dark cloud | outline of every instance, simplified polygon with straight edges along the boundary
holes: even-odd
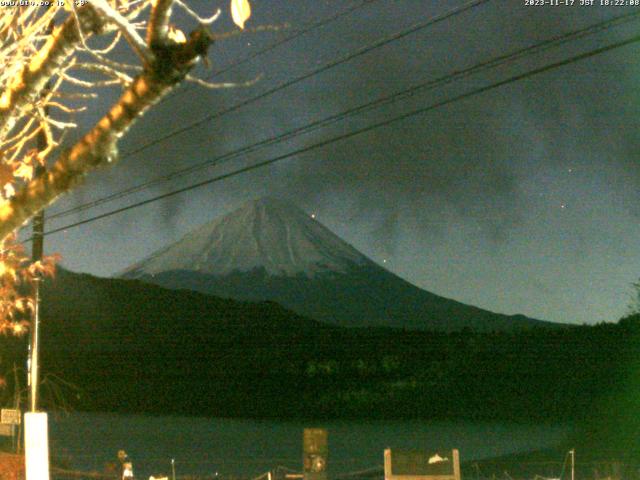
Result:
[[[617,299],[601,293],[588,281],[589,272],[610,271],[612,286],[631,282],[625,279],[640,261],[634,254],[636,239],[627,225],[637,223],[640,167],[637,121],[640,110],[638,46],[630,46],[512,84],[335,144],[205,189],[172,198],[145,212],[160,220],[155,228],[156,242],[172,240],[181,231],[253,197],[274,193],[310,209],[318,209],[324,222],[363,242],[361,247],[380,256],[426,258],[424,251],[402,252],[401,246],[428,249],[443,258],[461,246],[475,249],[468,258],[458,251],[460,276],[477,277],[482,293],[473,292],[461,283],[451,286],[449,296],[479,298],[490,309],[502,312],[510,297],[534,298],[539,307],[532,315],[588,321],[583,294],[588,291],[599,319],[615,309]],[[99,174],[94,184],[100,195],[143,182],[416,84],[624,12],[601,8],[525,8],[520,2],[490,2],[486,6],[344,64],[123,161],[123,166]],[[246,80],[264,72],[264,78],[252,88],[215,91],[198,89],[157,106],[125,139],[124,152],[172,130],[244,100],[452,6],[450,1],[405,0],[376,3],[334,25],[329,25],[223,76],[225,80]],[[486,73],[442,87],[236,160],[225,169],[211,169],[146,193],[162,193],[246,163],[264,160],[555,61],[634,35],[638,25],[631,23]],[[291,2],[256,2],[255,15],[266,23],[289,22],[296,28],[345,8],[344,2],[302,2],[307,8],[291,8]],[[240,37],[215,45],[215,68],[230,63],[288,33],[281,32],[264,36]],[[409,265],[400,273],[420,284],[438,285],[453,281],[444,266],[441,271]],[[135,223],[137,212],[113,218],[111,232],[121,233]],[[518,283],[502,284],[507,273],[527,277]],[[206,2],[195,2],[201,12],[207,11]],[[86,190],[76,201],[90,197]],[[572,304],[571,312],[559,311]]]

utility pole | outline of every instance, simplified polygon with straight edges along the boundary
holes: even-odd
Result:
[[[40,286],[42,281],[40,276],[36,275],[33,286],[34,308],[30,333],[28,369],[29,402],[29,412],[36,412],[38,405],[39,369],[39,346],[40,306]],[[45,215],[44,208],[34,216],[32,226],[32,262],[41,261],[43,257],[44,245],[44,229]],[[49,143],[43,127],[37,134],[37,150],[41,152],[47,149]],[[34,179],[43,176],[46,172],[46,168],[45,164],[38,164],[34,173]],[[46,35],[51,35],[54,29],[55,23],[52,18],[46,30]],[[45,122],[49,114],[49,109],[46,104],[43,109]],[[51,81],[48,81],[45,87],[45,93],[51,88]]]
[[[33,287],[34,305],[32,324],[30,330],[28,373],[29,395],[29,409],[32,413],[37,411],[38,401],[39,369],[39,336],[40,314],[40,290],[41,278],[36,276]],[[44,228],[44,210],[42,210],[34,216],[32,230],[32,262],[41,261],[43,256]],[[47,148],[47,140],[43,131],[38,133],[37,142],[37,147],[40,152]],[[37,166],[34,177],[38,177],[44,175],[45,171],[45,167],[41,165]],[[48,110],[45,106],[45,115],[48,115]]]
[[[38,412],[38,389],[40,380],[39,365],[40,341],[39,337],[40,323],[40,288],[42,281],[37,272],[33,285],[33,295],[34,305],[30,333],[28,369],[29,401],[29,412],[24,414],[25,468],[25,480],[49,480],[50,476],[49,463],[48,429],[48,418],[46,412]],[[32,248],[32,262],[41,261],[43,256],[44,226],[44,208],[34,216],[32,231],[33,235]],[[37,149],[42,153],[48,146],[47,137],[42,127],[37,137]],[[34,177],[39,177],[46,174],[45,165],[38,164],[34,173]],[[54,27],[53,19],[47,27],[47,35],[52,35]],[[48,109],[45,105],[43,121],[47,121]],[[45,89],[52,88],[49,81]]]
[[[29,412],[24,414],[25,444],[25,474],[26,480],[49,480],[48,418],[46,413],[38,411],[39,360],[40,294],[41,278],[36,276],[33,285],[34,306],[30,333],[28,371],[29,397]],[[32,261],[41,261],[43,253],[44,209],[34,217],[33,226]],[[37,147],[41,151],[47,147],[47,139],[42,131],[38,134]],[[40,176],[45,174],[45,166],[38,166],[34,175]],[[45,115],[49,112],[45,108]]]
[[[571,455],[571,480],[575,480],[575,449],[573,449],[570,451]]]
[[[34,306],[30,333],[28,371],[29,397],[29,412],[24,414],[25,468],[25,480],[49,480],[48,418],[46,412],[38,412],[38,388],[40,379],[39,370],[39,360],[40,294],[41,278],[36,276],[33,285]],[[33,226],[32,261],[41,261],[43,253],[44,221],[44,209],[34,217]],[[44,133],[40,132],[37,140],[38,148],[41,152],[48,145]],[[34,175],[40,176],[45,174],[45,166],[38,166]]]

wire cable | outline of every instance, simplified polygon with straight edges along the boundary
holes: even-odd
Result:
[[[293,129],[283,133],[224,154],[215,158],[181,169],[120,191],[102,198],[50,215],[48,220],[69,216],[127,196],[152,187],[187,175],[200,170],[211,167],[245,154],[252,153],[264,147],[282,142],[332,124],[356,114],[362,113],[411,96],[423,90],[429,90],[478,73],[567,43],[624,23],[636,20],[640,17],[640,10],[636,12],[619,16],[578,30],[553,37],[543,42],[520,49],[508,54],[502,55],[461,70],[455,71],[445,76],[430,80],[392,94],[381,97],[375,100]]]
[[[300,37],[312,31],[325,26],[364,7],[379,0],[363,0],[362,2],[298,30],[291,35],[275,42],[268,46],[249,55],[244,58],[229,65],[215,72],[206,79],[211,80],[232,70],[239,66],[244,64],[252,60]],[[192,87],[186,87],[177,91],[173,94],[162,99],[159,104],[182,95],[196,88]]]
[[[616,49],[636,43],[640,41],[640,34],[633,37],[553,63],[508,78],[426,106],[405,113],[344,134],[339,135],[290,152],[207,179],[185,187],[132,204],[77,222],[45,232],[45,236],[57,233],[102,219],[201,187],[208,185],[291,158],[362,134],[442,107],[498,88],[519,81]]]
[[[135,155],[149,148],[204,124],[221,117],[292,86],[322,73],[381,47],[401,39],[414,33],[432,26],[484,4],[492,0],[474,0],[422,22],[417,23],[408,28],[360,48],[355,51],[323,65],[312,71],[284,82],[262,93],[205,117],[150,141],[122,155],[122,159]]]

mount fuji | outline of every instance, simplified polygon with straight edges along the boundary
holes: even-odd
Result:
[[[408,329],[453,331],[468,327],[477,331],[510,330],[539,326],[558,325],[517,315],[511,316],[495,313],[442,297],[416,287],[375,263],[303,211],[287,202],[271,198],[263,198],[248,203],[236,210],[194,230],[175,243],[155,253],[124,271],[121,277],[141,280],[172,289],[186,289],[241,300],[276,302],[295,312],[313,319],[349,327],[383,326]]]

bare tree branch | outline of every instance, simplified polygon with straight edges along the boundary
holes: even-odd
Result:
[[[60,26],[56,28],[45,45],[41,49],[8,86],[0,98],[0,138],[4,137],[13,127],[25,109],[37,99],[47,82],[61,67],[73,52],[80,41],[80,31],[74,18],[69,18]],[[87,4],[78,10],[78,16],[84,32],[98,33],[102,30],[103,22],[91,5]]]
[[[105,16],[108,21],[116,25],[130,45],[134,51],[142,60],[144,65],[152,64],[154,58],[152,53],[143,39],[139,36],[134,27],[129,21],[116,10],[105,0],[91,0],[92,4],[98,12]]]
[[[80,183],[89,172],[118,160],[118,141],[149,108],[184,79],[194,81],[210,88],[221,88],[243,84],[211,84],[191,77],[189,73],[215,39],[204,27],[216,20],[220,12],[208,18],[201,17],[182,0],[92,0],[77,9],[73,0],[65,0],[66,4],[51,1],[51,7],[40,6],[39,2],[28,2],[24,7],[0,10],[0,135],[0,332],[24,333],[27,322],[22,319],[33,310],[31,300],[20,293],[23,286],[36,284],[43,274],[53,275],[56,258],[49,256],[31,264],[22,245],[17,242],[16,229],[61,195]],[[70,148],[60,151],[66,133],[77,125],[74,114],[86,108],[81,100],[95,98],[97,87],[121,83],[124,92],[107,114]],[[169,23],[174,3],[201,26],[188,37]],[[123,36],[141,60],[137,66],[119,62],[113,51]],[[232,0],[231,11],[234,21],[242,27],[250,14],[249,0]],[[94,36],[113,33],[115,37],[94,48],[88,41]],[[71,12],[63,23],[53,29],[51,21],[71,5]],[[151,5],[150,19],[146,22],[136,18]],[[85,53],[96,61],[76,60]],[[49,158],[55,151],[58,158],[50,166]],[[79,79],[71,75],[74,70],[83,70]],[[78,93],[78,88],[91,88],[90,93]],[[138,32],[146,28],[145,40]],[[54,118],[49,109],[56,110]]]
[[[169,27],[169,21],[174,0],[155,0],[153,4],[151,15],[147,27],[147,33],[146,40],[148,45],[153,49],[156,44],[162,44],[167,40]]]
[[[61,154],[51,170],[44,175],[32,180],[9,200],[0,206],[0,239],[5,238],[23,223],[62,194],[81,182],[85,175],[96,168],[109,164],[117,160],[117,142],[146,110],[172,89],[178,83],[183,80],[199,59],[206,53],[212,38],[203,28],[192,33],[188,41],[182,44],[171,44],[159,50],[154,63],[140,75],[134,79],[133,83],[123,94],[120,99],[111,109],[75,146]]]
[[[261,79],[263,75],[261,74],[251,80],[239,83],[237,82],[209,82],[200,78],[189,75],[186,76],[185,80],[188,82],[194,83],[208,89],[222,89],[229,88],[248,87],[253,85]]]
[[[219,8],[211,17],[206,18],[200,16],[185,3],[180,0],[175,0],[175,3],[179,6],[190,16],[197,21],[200,25],[209,25],[215,22],[220,16],[222,12]]]

